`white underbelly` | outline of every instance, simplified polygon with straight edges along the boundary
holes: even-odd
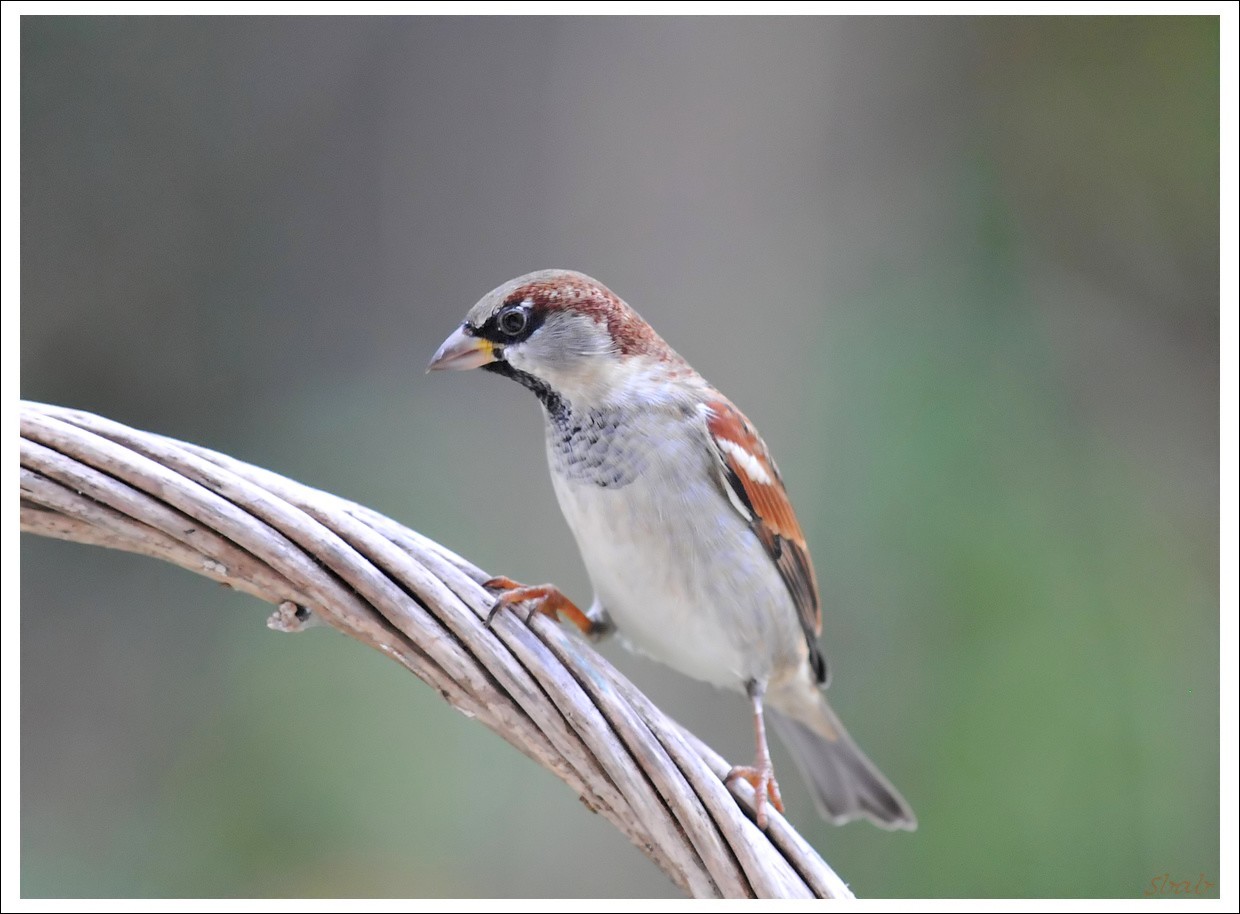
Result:
[[[709,467],[671,460],[646,467],[642,476],[618,488],[553,477],[563,512],[578,542],[599,603],[608,612],[624,640],[638,650],[691,677],[727,688],[742,689],[752,679],[768,680],[773,671],[799,662],[806,646],[789,593],[775,565],[744,520],[722,497]],[[651,484],[657,474],[665,474],[659,486]],[[716,506],[714,511],[701,511],[703,505]]]

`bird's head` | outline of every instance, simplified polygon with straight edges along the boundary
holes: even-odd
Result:
[[[685,363],[634,310],[601,283],[583,274],[564,270],[543,270],[513,279],[485,295],[468,313],[463,323],[446,339],[432,359],[427,370],[460,370],[480,367],[511,378],[536,392],[546,405],[549,397],[594,405],[615,399],[643,380],[690,371]]]

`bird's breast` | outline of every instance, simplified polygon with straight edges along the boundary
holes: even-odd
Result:
[[[598,598],[625,639],[636,648],[686,674],[724,687],[741,688],[748,679],[769,676],[775,666],[796,661],[805,644],[786,585],[746,521],[723,498],[709,449],[670,418],[656,413],[634,416],[596,411],[548,420],[547,448],[553,482],[564,516],[577,541]]]
[[[578,485],[615,489],[630,485],[648,471],[651,458],[649,441],[644,437],[627,434],[625,421],[618,410],[589,409],[572,411],[566,409],[549,416],[547,441],[549,461],[553,473]]]

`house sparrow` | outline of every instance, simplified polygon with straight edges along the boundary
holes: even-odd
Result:
[[[595,588],[594,604],[584,613],[552,585],[525,587],[503,577],[487,583],[499,593],[496,609],[532,600],[541,612],[567,617],[590,637],[616,630],[631,646],[689,676],[750,696],[757,744],[755,763],[733,768],[726,779],[744,778],[755,788],[756,822],[765,829],[767,803],[783,809],[765,737],[764,706],[797,762],[824,817],[838,823],[864,816],[883,828],[912,830],[917,824],[912,810],[845,731],[821,693],[829,676],[819,645],[821,614],[816,579],[800,525],[766,446],[740,411],[690,367],[634,310],[598,281],[574,271],[546,270],[514,278],[483,297],[434,355],[427,370],[481,368],[512,379],[535,393],[545,413],[547,450],[554,489]]]

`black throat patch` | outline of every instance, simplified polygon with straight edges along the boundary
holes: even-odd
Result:
[[[529,373],[516,369],[505,360],[500,359],[481,366],[485,370],[513,380],[535,393],[549,416],[553,416],[565,411],[567,407],[563,399],[544,382]]]
[[[620,411],[615,409],[575,409],[544,382],[530,374],[514,368],[505,361],[500,360],[484,365],[484,369],[511,379],[535,393],[544,407],[550,458],[554,471],[577,483],[607,488],[622,488],[641,476],[648,462],[646,442],[624,427]]]

